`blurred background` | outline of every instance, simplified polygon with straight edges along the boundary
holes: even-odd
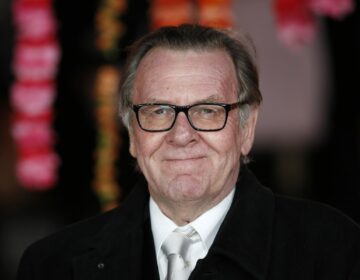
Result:
[[[0,7],[0,280],[13,279],[23,250],[31,243],[69,224],[112,208],[124,199],[139,175],[134,169],[135,164],[128,152],[128,137],[116,115],[116,90],[126,54],[126,47],[138,37],[164,24],[177,24],[181,22],[199,22],[210,25],[244,30],[250,34],[257,49],[261,89],[264,100],[261,110],[255,145],[251,155],[252,161],[249,165],[262,183],[278,193],[324,202],[344,212],[354,220],[360,223],[360,112],[359,108],[360,84],[360,15],[357,1],[311,1],[311,9],[299,0],[214,0],[210,1],[174,0],[168,1],[152,0],[92,0],[64,1],[30,0],[1,0]],[[55,55],[46,62],[53,76],[35,75],[36,70],[47,68],[40,63],[40,68],[31,64],[33,58],[19,55],[21,47],[36,47],[54,45]],[[39,99],[45,91],[51,97],[44,112],[36,111],[30,96],[34,96],[42,102],[46,97]],[[50,164],[44,164],[47,160],[31,161],[34,156],[53,155]],[[36,134],[33,129],[39,122],[45,125],[44,134]],[[40,85],[51,86],[39,94],[30,91]],[[43,12],[30,14],[36,9]],[[24,34],[38,29],[43,31]]]

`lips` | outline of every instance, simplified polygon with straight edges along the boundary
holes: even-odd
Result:
[[[176,172],[183,172],[187,169],[187,172],[191,172],[195,171],[195,167],[199,167],[201,166],[205,163],[204,161],[205,157],[196,157],[190,156],[192,157],[176,158],[170,158],[165,160],[164,163],[165,168],[168,168],[172,170],[174,169],[178,171]]]
[[[171,158],[173,157],[167,158],[165,158],[165,161],[173,162],[178,161],[180,162],[183,161],[200,160],[205,158],[205,156],[189,156],[185,157],[177,157]]]

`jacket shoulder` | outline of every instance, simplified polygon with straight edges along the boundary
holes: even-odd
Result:
[[[17,277],[18,280],[39,279],[73,279],[74,269],[75,264],[81,259],[85,257],[93,262],[111,251],[114,246],[124,246],[128,237],[134,232],[138,232],[143,222],[148,198],[148,194],[145,190],[144,186],[140,184],[134,188],[132,192],[128,195],[121,205],[113,210],[95,216],[68,226],[30,245],[25,251],[19,265]]]
[[[100,239],[108,233],[113,231],[118,234],[122,232],[126,229],[126,226],[132,226],[137,222],[141,222],[143,212],[143,208],[147,199],[147,193],[145,192],[141,181],[118,207],[105,213],[101,213],[97,215],[67,226],[60,230],[34,243],[28,248],[26,252],[35,252],[40,256],[45,256],[51,254],[64,254],[65,251],[69,255],[76,255],[81,254],[83,250],[86,250],[94,245]]]
[[[340,231],[348,231],[349,233],[360,234],[360,226],[352,219],[340,211],[326,204],[314,201],[301,199],[280,195],[275,195],[275,214],[279,222],[295,228],[299,227],[305,230],[309,230],[312,232],[317,232],[322,233],[325,229],[327,232]]]
[[[294,257],[316,264],[317,271],[332,271],[336,266],[340,272],[342,268],[344,273],[350,271],[355,271],[352,273],[360,273],[360,226],[347,216],[340,211],[330,206],[317,202],[298,199],[276,195],[275,199],[274,234],[273,238],[274,242],[274,254],[280,254],[284,252],[296,252]]]
[[[17,280],[48,279],[71,279],[71,274],[72,260],[75,256],[84,254],[89,249],[95,236],[103,229],[107,222],[114,214],[115,210],[113,210],[70,225],[50,235],[35,242],[28,247],[23,254],[18,268],[17,275]]]
[[[116,209],[86,219],[69,225],[56,232],[33,243],[25,250],[24,256],[29,255],[27,254],[35,255],[39,262],[43,258],[47,258],[51,255],[63,254],[65,252],[70,255],[75,255],[88,247],[99,232],[101,232],[104,227],[117,211],[121,211],[120,209]]]

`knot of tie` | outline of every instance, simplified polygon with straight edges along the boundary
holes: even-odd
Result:
[[[164,253],[167,257],[168,261],[168,270],[166,280],[187,280],[191,272],[189,261],[187,259],[190,246],[194,243],[200,240],[200,237],[194,228],[190,227],[184,231],[177,229],[170,234],[164,242],[161,248]]]

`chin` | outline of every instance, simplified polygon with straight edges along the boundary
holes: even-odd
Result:
[[[192,175],[180,175],[170,181],[168,186],[170,195],[172,197],[179,201],[184,200],[195,200],[199,198],[203,195],[205,189],[204,185],[204,181],[200,180]]]

